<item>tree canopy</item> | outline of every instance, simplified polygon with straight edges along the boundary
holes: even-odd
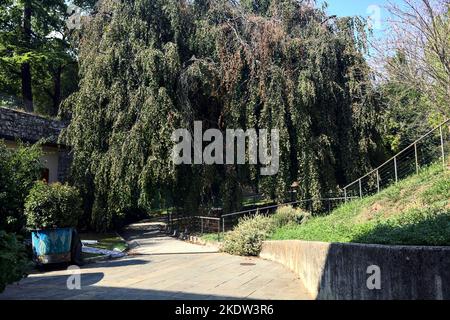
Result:
[[[77,89],[77,68],[76,59],[71,51],[67,36],[67,31],[65,19],[68,17],[67,6],[64,0],[2,0],[0,10],[0,102],[21,107],[27,111],[37,111],[43,114],[55,116],[58,112],[60,102]]]
[[[374,46],[376,50],[376,65],[381,68],[379,75],[383,82],[390,87],[394,86],[421,96],[422,101],[421,105],[423,110],[422,117],[428,117],[435,124],[449,117],[450,113],[448,102],[450,98],[450,22],[449,18],[450,12],[450,3],[446,0],[403,0],[398,3],[391,3],[386,7],[392,18],[388,19],[389,33]],[[387,98],[397,99],[396,95],[391,96],[388,91]],[[410,116],[415,116],[411,112],[404,110]]]
[[[448,102],[450,98],[450,22],[449,18],[450,10],[450,4],[445,0],[403,0],[396,3],[390,3],[386,8],[391,17],[387,22],[389,30],[385,37],[373,46],[375,52],[374,71],[380,80],[376,89],[380,91],[383,118],[382,122],[384,143],[393,155],[405,148],[434,127],[449,117],[450,111]]]
[[[193,213],[202,205],[211,205],[211,199],[219,199],[226,213],[238,208],[243,188],[252,188],[279,200],[283,199],[293,181],[300,181],[300,198],[318,198],[329,194],[370,167],[369,154],[374,151],[378,135],[374,127],[377,117],[377,101],[364,57],[366,46],[365,22],[357,18],[331,18],[307,1],[285,0],[196,0],[188,1],[166,0],[104,0],[81,31],[79,54],[81,80],[78,91],[65,101],[65,110],[72,113],[72,121],[62,138],[74,150],[73,179],[85,195],[88,220],[98,229],[108,228],[130,213],[160,205],[181,207],[186,213]],[[169,137],[175,128],[192,128],[195,120],[202,121],[204,129],[280,129],[280,170],[276,176],[260,176],[257,165],[229,165],[223,166],[191,165],[174,166],[171,160],[172,142]]]

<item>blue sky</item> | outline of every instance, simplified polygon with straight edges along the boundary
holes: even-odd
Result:
[[[331,14],[335,14],[340,16],[344,16],[359,15],[368,16],[367,10],[371,5],[375,5],[382,6],[388,3],[386,0],[325,0],[329,5],[328,12]],[[319,4],[325,1],[323,0],[319,0]],[[383,8],[381,12],[384,12]]]
[[[346,16],[350,16],[359,15],[367,18],[372,15],[377,13],[374,10],[379,7],[379,13],[381,24],[378,28],[374,28],[374,35],[377,37],[383,36],[383,22],[388,18],[388,12],[382,7],[387,4],[387,0],[318,0],[319,5],[320,4],[326,1],[328,3],[328,7],[327,12],[331,15]],[[394,0],[391,2],[401,2],[401,0]]]

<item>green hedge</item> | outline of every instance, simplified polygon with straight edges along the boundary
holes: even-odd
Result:
[[[58,183],[50,185],[43,182],[36,182],[30,193],[26,199],[25,208],[25,212],[27,219],[27,227],[31,229],[43,229],[56,227],[60,228],[69,227],[76,227],[82,212],[82,201],[79,193],[77,189],[69,186]]]
[[[252,217],[248,217],[241,219],[238,225],[234,229],[226,235],[224,240],[222,250],[233,255],[252,256],[257,256],[261,250],[262,242],[273,232],[274,226],[273,219],[259,215]]]
[[[29,265],[29,261],[23,244],[17,240],[16,235],[7,233],[4,231],[0,231],[0,292],[4,291],[6,285],[14,282],[18,281],[24,277],[27,269]]]
[[[250,256],[258,256],[261,250],[263,241],[270,237],[276,228],[282,227],[288,225],[297,225],[305,222],[309,219],[310,214],[299,209],[296,209],[291,206],[286,206],[278,209],[274,215],[269,217],[258,215],[251,217],[246,217],[240,220],[238,224],[233,231],[229,232],[225,237],[222,248],[223,251],[233,255]]]
[[[39,144],[29,147],[21,144],[17,149],[13,149],[7,148],[3,141],[0,139],[0,229],[9,232],[21,233],[24,229],[26,221],[24,214],[24,205],[25,199],[36,180],[40,178],[42,166],[40,159],[41,153]]]

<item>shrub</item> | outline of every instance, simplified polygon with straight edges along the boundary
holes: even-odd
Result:
[[[31,229],[43,229],[56,227],[60,228],[71,227],[76,227],[82,212],[81,208],[82,202],[81,198],[77,189],[69,186],[58,183],[48,185],[43,182],[36,182],[26,200],[25,208],[25,212],[27,219],[27,227]]]
[[[0,231],[0,293],[4,291],[6,285],[21,280],[25,275],[25,273],[29,265],[29,261],[23,244],[19,242],[14,234],[9,234],[4,231]]]
[[[301,224],[307,221],[307,220],[310,216],[310,214],[300,209],[296,209],[291,206],[285,206],[278,209],[275,214],[272,218],[276,227],[282,227],[291,224]]]
[[[26,219],[24,215],[24,207],[25,199],[36,180],[40,178],[42,167],[40,160],[41,153],[39,145],[30,146],[19,145],[18,149],[9,149],[0,139],[0,229],[9,232],[14,232],[19,233],[23,231],[26,223]]]
[[[222,250],[233,255],[252,256],[256,256],[260,253],[263,241],[273,232],[274,228],[273,219],[259,215],[252,217],[248,217],[241,219],[239,223],[235,228],[235,229],[226,235],[223,243]]]

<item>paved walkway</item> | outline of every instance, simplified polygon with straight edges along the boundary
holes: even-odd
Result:
[[[16,285],[11,285],[0,295],[0,299],[123,299],[129,300],[134,299],[186,299],[191,300],[214,299],[284,299],[289,300],[312,299],[301,282],[295,275],[281,265],[276,263],[256,258],[248,258],[232,256],[218,252],[213,248],[186,243],[166,236],[160,232],[158,224],[152,223],[143,223],[130,226],[124,233],[127,240],[134,241],[137,246],[131,250],[129,257],[118,260],[101,262],[84,266],[81,271],[81,290],[68,290],[66,285],[70,272],[65,270],[53,271],[33,274]]]

